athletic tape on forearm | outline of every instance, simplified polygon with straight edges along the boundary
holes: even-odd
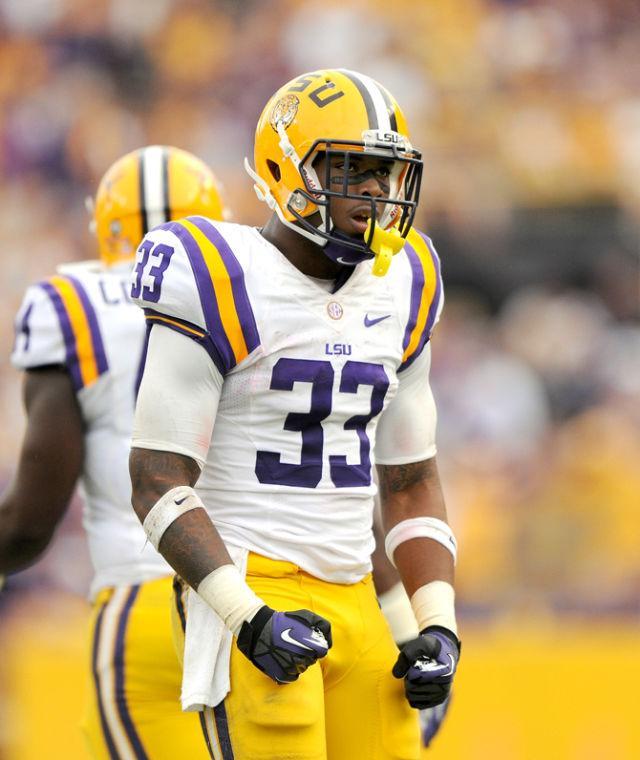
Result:
[[[219,616],[232,633],[237,636],[243,623],[252,619],[257,611],[265,604],[251,589],[245,581],[236,566],[228,564],[221,566],[213,571],[200,582],[197,588],[197,593]]]
[[[425,537],[437,541],[451,553],[455,563],[457,556],[457,542],[448,524],[438,518],[428,517],[418,517],[404,520],[395,525],[385,537],[385,551],[391,563],[395,566],[394,553],[399,545],[414,538]]]
[[[378,599],[381,609],[391,630],[394,640],[397,644],[404,643],[417,637],[419,631],[414,613],[408,596],[402,583],[399,582],[389,590],[379,595]]]
[[[457,635],[457,627],[455,617],[455,593],[452,585],[444,581],[436,580],[422,586],[415,591],[411,598],[411,604],[420,632],[430,625],[437,625],[445,627]]]
[[[154,505],[146,516],[143,522],[143,527],[152,545],[158,550],[161,538],[171,524],[188,511],[199,508],[204,508],[203,503],[192,488],[188,486],[178,486],[165,493]]]

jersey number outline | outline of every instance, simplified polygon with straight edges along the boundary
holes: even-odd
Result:
[[[322,423],[331,413],[334,372],[332,364],[326,361],[280,358],[274,366],[270,386],[272,390],[292,391],[296,383],[311,383],[311,404],[308,412],[290,412],[285,419],[284,430],[301,432],[302,441],[299,464],[282,463],[280,452],[258,450],[256,456],[255,473],[260,483],[309,488],[316,488],[322,478],[324,434]],[[349,360],[343,365],[338,392],[355,394],[361,385],[372,386],[372,392],[369,413],[351,416],[344,424],[344,430],[356,430],[360,445],[360,462],[348,465],[345,455],[329,455],[330,478],[337,488],[370,486],[371,482],[370,440],[366,432],[367,424],[382,411],[385,396],[390,384],[383,365]]]
[[[149,240],[144,240],[138,249],[139,256],[134,270],[134,281],[131,287],[131,297],[137,299],[142,295],[143,300],[154,303],[160,300],[162,281],[174,251],[174,247],[161,243],[155,244]]]

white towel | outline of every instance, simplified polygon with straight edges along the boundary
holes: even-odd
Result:
[[[193,589],[187,591],[185,644],[181,699],[183,711],[200,711],[206,706],[215,707],[223,700],[230,690],[229,663],[233,636],[221,619]],[[227,545],[230,556],[244,577],[246,573],[248,550]]]

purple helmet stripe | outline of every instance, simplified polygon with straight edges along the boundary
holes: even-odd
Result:
[[[135,755],[136,760],[148,760],[148,756],[137,733],[127,706],[124,655],[126,630],[131,611],[140,589],[139,584],[131,587],[118,621],[114,657],[115,683],[117,709],[127,736]]]
[[[85,289],[79,281],[74,277],[67,275],[67,279],[72,283],[78,295],[83,307],[89,325],[98,374],[102,374],[108,370],[108,363],[95,309],[91,303]]]
[[[217,249],[223,261],[229,275],[235,304],[248,352],[251,353],[261,343],[255,319],[246,288],[244,278],[244,273],[241,266],[231,248],[215,226],[204,217],[190,217],[190,221],[201,230]]]
[[[107,604],[105,603],[98,614],[93,633],[92,660],[92,673],[96,690],[96,696],[102,730],[109,754],[110,760],[118,760],[119,756],[116,750],[115,744],[107,723],[101,692],[100,681],[100,676],[98,670],[98,655],[102,630],[103,617]]]
[[[73,386],[75,391],[79,391],[83,386],[83,381],[78,358],[75,335],[68,315],[64,304],[61,297],[55,288],[48,282],[43,282],[39,284],[49,296],[54,306],[63,335],[66,353],[66,357],[65,364],[70,374]]]

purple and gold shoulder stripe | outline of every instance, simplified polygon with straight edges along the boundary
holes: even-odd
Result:
[[[412,275],[409,315],[403,339],[403,354],[399,372],[407,368],[419,356],[430,337],[437,318],[442,297],[442,284],[439,258],[429,238],[413,228],[409,234],[404,249],[408,258]]]
[[[260,344],[259,334],[246,287],[244,273],[239,262],[228,243],[214,224],[202,217],[190,217],[176,222],[170,222],[161,228],[171,230],[180,240],[186,251],[196,282],[207,329],[207,340],[203,343],[221,373],[226,374],[253,352]],[[195,326],[183,323],[193,330]]]
[[[108,363],[96,313],[85,289],[78,279],[69,275],[59,275],[50,278],[40,284],[53,303],[63,336],[65,347],[65,365],[69,372],[76,391],[93,384],[99,376],[108,370]]]

